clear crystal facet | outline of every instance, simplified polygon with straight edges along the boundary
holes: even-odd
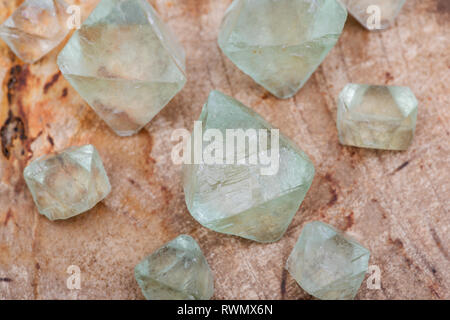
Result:
[[[234,0],[226,13],[219,33],[219,44],[222,50],[235,65],[278,98],[287,98],[293,96],[305,83],[338,40],[347,17],[347,12],[344,6],[337,1],[332,0]]]
[[[369,148],[392,150],[404,150],[408,148],[413,139],[416,125],[418,101],[412,92],[408,87],[364,85],[356,84],[348,84],[341,92],[339,98],[337,124],[339,134],[340,142],[345,145]]]
[[[25,62],[30,63],[36,62],[62,42],[70,30],[68,21],[70,16],[67,12],[67,4],[62,0],[25,0],[14,12],[0,27],[0,36],[18,57]]]
[[[135,277],[145,297],[149,300],[208,300],[214,295],[214,282],[212,273],[208,264],[200,248],[197,243],[192,237],[185,235],[181,235],[156,251],[147,257],[135,267]]]
[[[287,262],[286,268],[302,288],[310,294],[320,299],[330,299],[337,300],[354,298],[364,278],[368,268],[368,263],[370,256],[370,252],[353,239],[347,236],[330,226],[321,222],[316,221],[306,224]]]
[[[51,220],[66,219],[84,212],[92,208],[109,194],[111,187],[100,157],[94,146],[89,145],[78,147],[71,147],[56,155],[50,155],[44,156],[33,161],[25,168],[24,173],[25,180],[40,213],[46,216]]]
[[[395,19],[406,1],[407,0],[341,0],[346,6],[349,12],[366,28],[370,30],[385,29],[392,25]]]
[[[153,118],[183,87],[186,81],[185,70],[185,55],[182,47],[161,20],[150,4],[145,0],[102,0],[78,31],[76,31],[58,57],[58,64],[64,76],[78,92],[110,127],[119,135],[124,136],[135,134]]]
[[[280,134],[279,147],[277,151],[269,145],[266,150],[270,150],[270,153],[278,151],[279,169],[274,174],[268,175],[261,174],[261,168],[266,166],[260,163],[252,165],[248,160],[251,154],[246,152],[245,164],[237,163],[227,164],[224,153],[223,164],[184,164],[184,188],[187,206],[192,216],[204,226],[218,232],[235,235],[260,242],[272,242],[278,240],[283,235],[303,200],[312,182],[314,174],[314,167],[308,157],[289,140]],[[221,131],[224,138],[223,145],[227,144],[226,129],[241,129],[245,131],[249,129],[273,129],[271,125],[254,112],[236,100],[217,91],[213,91],[210,95],[200,117],[203,127],[203,134],[209,129],[215,129]],[[202,152],[206,150],[208,143],[204,141]],[[191,138],[197,140],[195,130]]]

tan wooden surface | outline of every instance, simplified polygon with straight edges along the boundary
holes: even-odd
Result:
[[[138,135],[128,138],[119,138],[103,123],[59,73],[55,61],[61,46],[35,65],[24,65],[0,42],[1,107],[0,112],[1,137],[0,172],[0,299],[143,299],[134,278],[133,268],[144,256],[179,234],[189,234],[198,240],[215,275],[215,299],[311,299],[284,269],[284,264],[304,224],[312,220],[325,221],[353,235],[373,253],[369,264],[380,266],[382,288],[370,291],[364,281],[357,299],[450,299],[449,229],[450,185],[450,69],[450,2],[446,0],[408,0],[394,27],[384,32],[368,33],[353,18],[349,18],[339,42],[301,91],[291,100],[277,100],[237,69],[219,50],[216,40],[219,24],[230,0],[153,0],[152,3],[186,48],[188,83],[179,95]],[[317,171],[312,187],[284,237],[276,243],[265,245],[212,232],[200,226],[189,214],[185,205],[179,166],[171,164],[170,153],[175,143],[170,141],[172,130],[179,128],[192,128],[211,89],[219,89],[250,106],[297,143],[313,160]],[[335,98],[347,82],[409,85],[420,101],[416,138],[407,152],[390,152],[366,150],[341,146],[337,139]],[[22,176],[22,171],[29,161],[45,153],[84,143],[93,143],[99,150],[112,184],[112,193],[91,211],[67,221],[51,222],[38,214]],[[71,265],[80,266],[82,274],[82,289],[71,291],[66,288],[67,268]],[[0,22],[4,21],[22,1],[0,0]],[[67,1],[82,5],[84,19],[96,4],[97,0]]]

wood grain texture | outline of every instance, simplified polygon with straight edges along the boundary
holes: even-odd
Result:
[[[55,59],[60,47],[32,66],[21,63],[1,41],[0,46],[1,107],[0,112],[1,139],[0,170],[0,299],[143,299],[134,278],[133,268],[143,257],[179,234],[189,234],[198,240],[215,275],[215,299],[311,299],[284,269],[284,264],[304,224],[312,220],[327,222],[351,234],[372,252],[370,263],[381,268],[382,289],[370,291],[364,282],[357,296],[361,299],[450,299],[449,225],[450,187],[450,8],[448,0],[409,0],[392,28],[382,32],[367,33],[353,18],[349,18],[338,44],[295,97],[288,100],[278,100],[237,69],[219,50],[216,39],[220,21],[231,0],[151,0],[152,4],[186,47],[188,83],[179,95],[138,135],[127,138],[119,138],[103,123],[58,72]],[[171,164],[171,133],[178,128],[192,128],[211,89],[218,89],[236,98],[255,110],[299,145],[313,160],[317,172],[312,187],[284,237],[276,243],[265,245],[213,232],[200,226],[187,212],[182,189],[180,167]],[[387,152],[345,147],[338,144],[335,100],[339,92],[349,82],[410,86],[420,101],[416,138],[407,152]],[[93,143],[101,154],[113,188],[111,194],[91,211],[67,221],[53,222],[38,214],[22,176],[23,169],[32,159],[49,152],[84,143]],[[66,288],[67,268],[71,265],[80,266],[82,273],[82,289],[71,291]],[[6,19],[22,1],[0,0],[0,23]],[[69,1],[81,5],[84,19],[97,4],[98,0]]]

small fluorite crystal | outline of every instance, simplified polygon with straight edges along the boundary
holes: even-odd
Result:
[[[234,0],[225,15],[219,34],[219,44],[222,50],[234,64],[273,94],[280,98],[288,98],[294,95],[305,83],[336,43],[341,33],[347,17],[347,12],[344,6],[335,0]]]
[[[33,161],[25,168],[24,173],[25,180],[40,213],[44,215],[51,220],[66,219],[84,212],[92,208],[109,194],[111,187],[100,157],[94,146],[89,145],[78,147],[71,147],[58,154],[44,156]]]
[[[363,85],[357,84],[348,84],[342,91],[339,97],[337,123],[340,142],[345,145],[369,148],[392,150],[406,150],[413,140],[416,124],[418,102],[411,90],[407,87]]]
[[[68,5],[62,0],[25,0],[0,27],[0,36],[18,57],[25,62],[30,63],[36,62],[62,42],[69,32],[69,15],[66,11]]]
[[[392,25],[395,19],[406,1],[407,0],[341,0],[346,6],[349,12],[366,28],[370,30],[374,30],[385,29]]]
[[[218,232],[234,235],[260,242],[274,242],[282,237],[303,200],[312,182],[314,174],[314,166],[306,155],[287,138],[279,134],[279,139],[275,139],[274,128],[256,113],[236,100],[214,90],[210,95],[200,117],[202,132],[193,131],[191,141],[200,141],[200,152],[195,151],[195,145],[190,152],[207,153],[211,142],[207,142],[206,135],[215,131],[221,133],[225,151],[217,162],[184,164],[184,189],[187,207],[193,217],[204,226]],[[261,143],[257,150],[250,147],[250,141],[257,141],[250,135],[244,138],[245,151],[240,157],[237,149],[238,141],[235,149],[228,149],[228,144],[234,144],[235,137],[227,134],[231,132],[249,132],[249,130],[267,133],[267,143],[260,137],[258,143]],[[268,167],[267,162],[249,160],[257,154],[260,161],[262,154],[268,153],[272,159],[271,168],[276,168],[265,173],[263,169]],[[235,161],[230,161],[228,155],[237,153]],[[195,158],[195,154],[190,154],[190,159]],[[278,167],[274,166],[274,162],[278,162]]]
[[[286,268],[301,287],[310,294],[320,299],[334,300],[353,299],[361,285],[367,271],[370,252],[353,239],[347,236],[330,226],[321,222],[316,221],[306,224],[287,262]]]
[[[181,235],[165,245],[147,257],[135,267],[135,277],[146,299],[151,300],[208,300],[214,295],[214,282],[211,270],[200,248],[197,243],[192,237],[185,235]]]
[[[161,20],[147,0],[102,0],[83,24],[73,35],[58,57],[58,64],[63,75],[97,113],[118,135],[128,136],[136,133],[150,121],[183,87],[186,81],[185,70],[185,55],[182,47]]]

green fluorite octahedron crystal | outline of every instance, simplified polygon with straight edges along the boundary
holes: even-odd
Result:
[[[418,102],[415,96],[408,87],[364,85],[358,84],[348,84],[341,92],[339,98],[337,124],[340,142],[345,145],[369,148],[392,150],[403,150],[407,149],[413,140],[416,124]]]
[[[368,263],[370,256],[370,252],[353,239],[347,236],[330,226],[321,222],[315,221],[305,225],[297,242],[287,262],[286,268],[302,288],[310,294],[320,299],[331,299],[336,300],[353,299],[359,289],[368,269]]]
[[[186,81],[185,70],[185,55],[182,47],[161,20],[150,4],[145,0],[102,0],[83,24],[73,35],[58,57],[58,64],[63,75],[98,114],[118,135],[125,136],[134,134],[149,122],[183,87]]]
[[[294,95],[305,83],[336,43],[343,29],[347,16],[346,8],[337,0],[234,0],[225,15],[219,34],[219,45],[228,58],[239,68],[277,97],[282,98],[288,98]]]
[[[68,20],[70,16],[67,12],[68,5],[62,0],[25,0],[0,27],[0,36],[20,59],[27,63],[34,63],[40,59],[61,43],[70,31]]]
[[[250,148],[250,141],[255,141],[249,136],[246,145],[245,154],[231,162],[224,156],[238,150],[226,150],[216,163],[200,163],[184,164],[184,189],[187,206],[192,216],[204,226],[218,232],[234,235],[260,242],[272,242],[278,240],[283,235],[293,218],[304,198],[312,182],[314,174],[314,166],[306,155],[288,139],[279,133],[278,146],[272,140],[274,128],[256,113],[236,100],[217,91],[212,91],[204,107],[200,117],[202,132],[193,131],[191,142],[200,139],[200,153],[206,153],[211,143],[206,141],[205,136],[210,129],[220,133],[223,138],[222,145],[225,149],[231,138],[226,135],[231,131],[261,130],[268,133],[267,144],[262,143],[257,150]],[[268,151],[278,162],[278,169],[268,174],[261,172],[267,165],[261,162],[251,162],[250,158]],[[190,152],[196,151],[194,146]]]
[[[392,25],[395,19],[406,1],[407,0],[341,0],[346,6],[348,10],[363,26],[369,30],[376,30],[385,29]]]
[[[94,146],[89,145],[78,147],[71,147],[55,155],[47,155],[33,161],[24,169],[24,178],[40,213],[46,216],[51,220],[66,219],[84,212],[92,208],[109,194],[111,187],[100,157]]]
[[[181,235],[154,252],[138,264],[135,269],[135,277],[146,299],[151,300],[208,300],[214,295],[214,282],[211,270],[200,248],[197,243],[192,237],[185,235]]]

